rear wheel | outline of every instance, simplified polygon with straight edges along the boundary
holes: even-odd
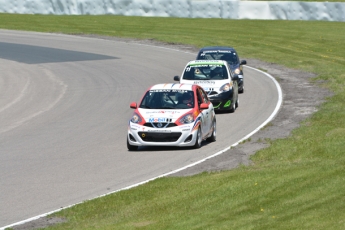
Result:
[[[128,137],[127,139],[127,146],[128,150],[133,151],[137,150],[138,148],[138,146],[131,145],[128,140]]]
[[[207,141],[212,142],[216,141],[216,121],[214,118],[213,125],[212,130],[213,128],[212,133],[212,134],[207,140]]]
[[[201,129],[199,126],[197,133],[196,142],[195,140],[195,145],[192,147],[195,149],[197,149],[201,147],[202,139]]]

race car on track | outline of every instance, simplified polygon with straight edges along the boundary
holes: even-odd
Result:
[[[144,95],[139,105],[135,102],[130,103],[130,108],[135,109],[128,125],[127,142],[127,146],[129,150],[136,150],[140,146],[172,146],[185,147],[190,146],[196,148],[200,148],[203,140],[212,142],[216,141],[216,118],[213,106],[201,86],[189,84],[178,84],[171,83],[167,84],[158,84],[150,87]]]
[[[238,86],[237,84],[238,76],[232,73],[229,66],[227,62],[222,60],[195,60],[187,63],[182,73],[181,77],[177,76],[173,77],[175,81],[178,81],[182,84],[198,84],[204,89],[213,105],[215,110],[223,110],[231,112],[231,113],[235,111],[239,104],[238,91]]]
[[[238,54],[234,48],[233,47],[215,46],[211,46],[209,47],[205,47],[200,49],[196,59],[199,60],[223,60],[227,61],[233,74],[239,75],[238,76],[238,92],[243,94],[244,90],[244,82],[243,65],[247,64],[246,60],[242,60],[240,61]]]

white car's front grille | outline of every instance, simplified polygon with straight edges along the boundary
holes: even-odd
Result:
[[[174,127],[178,126],[174,123],[160,122],[147,122],[149,123],[145,123],[144,126],[154,128],[168,128]]]

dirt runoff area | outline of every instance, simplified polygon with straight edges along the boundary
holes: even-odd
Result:
[[[315,74],[309,73],[287,68],[273,63],[268,63],[253,59],[247,59],[241,56],[241,59],[247,60],[247,65],[265,71],[276,79],[282,88],[283,96],[283,102],[278,114],[270,123],[270,125],[251,136],[249,141],[242,143],[219,155],[209,159],[199,164],[171,175],[175,177],[188,176],[194,175],[203,172],[212,172],[232,169],[242,165],[250,165],[250,156],[259,150],[267,147],[270,145],[263,140],[272,140],[284,138],[290,135],[291,131],[299,126],[300,122],[304,120],[312,114],[317,111],[319,106],[324,102],[327,97],[332,95],[330,91],[320,86],[322,85],[315,83],[311,83],[311,78],[315,77]],[[163,43],[152,40],[139,40],[115,38],[92,35],[85,35],[83,36],[120,41],[131,43],[138,43],[169,48],[197,54],[200,48],[184,45]],[[56,224],[64,222],[64,219],[52,217],[42,217],[36,220],[12,227],[15,230],[32,230],[47,227]]]

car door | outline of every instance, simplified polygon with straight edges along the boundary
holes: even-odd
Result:
[[[212,125],[212,116],[213,118],[212,112],[212,108],[213,108],[212,104],[208,99],[206,94],[202,88],[200,87],[199,86],[197,91],[198,93],[198,103],[199,109],[202,102],[203,103],[209,104],[209,108],[207,109],[201,110],[202,118],[202,132],[203,136],[204,136],[209,133],[211,125]]]

